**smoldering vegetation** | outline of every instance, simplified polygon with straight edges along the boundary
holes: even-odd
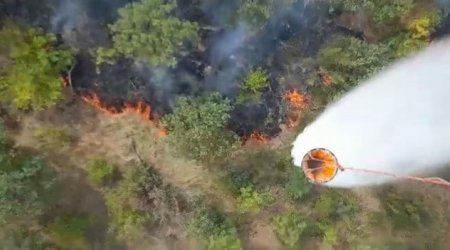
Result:
[[[198,46],[187,48],[188,53],[179,60],[175,67],[154,67],[123,58],[118,60],[113,64],[96,65],[93,50],[99,46],[110,46],[111,42],[107,25],[113,23],[117,17],[117,9],[131,2],[122,0],[105,1],[71,0],[59,0],[40,5],[45,9],[38,16],[31,13],[21,13],[25,10],[22,5],[33,6],[34,3],[20,4],[6,3],[5,11],[11,16],[24,16],[41,26],[45,30],[56,33],[64,43],[70,45],[77,53],[75,66],[70,75],[74,92],[78,94],[94,93],[108,105],[119,107],[123,102],[144,101],[150,104],[155,115],[160,116],[170,112],[177,97],[186,95],[193,96],[200,95],[206,91],[217,91],[232,100],[236,99],[239,89],[239,84],[250,70],[260,66],[270,73],[270,85],[264,92],[260,103],[246,103],[237,105],[232,113],[230,127],[241,136],[247,136],[255,130],[270,135],[275,135],[279,130],[279,126],[285,119],[282,96],[285,87],[280,87],[278,82],[285,58],[275,57],[285,42],[295,37],[299,38],[302,45],[294,49],[305,55],[314,55],[326,37],[343,31],[334,25],[324,25],[330,22],[326,1],[296,1],[291,5],[276,10],[259,30],[252,30],[249,25],[236,14],[239,1],[179,1],[178,8],[174,10],[174,14],[181,18],[197,22],[200,27],[200,42]],[[302,84],[299,80],[296,87]],[[271,119],[270,124],[264,122]]]
[[[40,4],[32,2],[25,4],[5,2],[2,9],[9,16],[25,19],[59,35],[60,39],[77,51],[77,60],[71,75],[74,92],[82,95],[95,93],[107,105],[120,107],[125,102],[144,101],[150,105],[156,116],[161,116],[171,111],[177,96],[196,96],[208,91],[217,91],[232,100],[236,100],[239,89],[239,83],[243,81],[249,71],[257,67],[263,68],[269,72],[270,78],[269,86],[263,91],[261,102],[236,104],[229,127],[241,136],[247,136],[256,131],[272,136],[278,134],[280,124],[286,121],[286,113],[282,96],[286,89],[292,87],[304,89],[306,85],[302,76],[296,82],[290,81],[290,86],[281,86],[280,82],[287,59],[280,55],[286,48],[286,43],[295,38],[298,45],[292,49],[300,57],[313,57],[328,38],[341,34],[364,38],[361,34],[341,25],[329,16],[328,1],[316,1],[298,0],[286,5],[280,5],[260,29],[254,29],[241,16],[237,15],[240,1],[179,1],[174,13],[178,17],[198,23],[200,39],[198,45],[185,48],[188,53],[180,58],[175,67],[154,67],[123,58],[118,60],[112,65],[106,64],[96,65],[93,53],[98,46],[111,46],[111,39],[107,27],[117,19],[117,9],[134,2],[122,0],[107,1],[71,0],[53,0]],[[446,34],[449,30],[444,21],[442,26],[436,33],[436,37]],[[35,8],[41,11],[39,15],[28,11]],[[444,6],[448,2],[440,1]]]

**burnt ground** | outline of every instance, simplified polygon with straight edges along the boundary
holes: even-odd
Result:
[[[281,97],[285,89],[279,85],[278,79],[283,73],[286,58],[273,57],[285,48],[281,44],[295,38],[301,46],[293,49],[302,57],[313,56],[328,37],[332,35],[348,32],[335,25],[329,18],[326,6],[321,4],[307,4],[299,3],[291,10],[284,10],[274,16],[260,32],[249,34],[239,26],[237,27],[201,30],[201,48],[191,48],[191,52],[173,68],[152,68],[145,65],[137,64],[127,59],[119,59],[116,64],[96,66],[89,50],[96,39],[98,44],[104,44],[105,28],[98,25],[90,26],[83,25],[83,33],[77,32],[70,33],[70,39],[79,51],[76,65],[71,74],[74,91],[79,94],[96,93],[106,104],[119,109],[126,102],[144,101],[150,105],[154,113],[158,117],[170,112],[178,96],[195,96],[208,91],[218,91],[233,101],[238,91],[238,84],[252,67],[262,67],[268,69],[271,74],[270,86],[264,92],[260,103],[235,106],[229,127],[239,135],[245,138],[255,131],[274,137],[281,131],[280,126],[285,121],[286,115],[285,105]],[[182,13],[189,18],[198,18],[201,25],[217,25],[218,21],[202,12],[197,8],[191,8]],[[305,83],[298,78],[297,89]],[[223,47],[228,43],[235,44],[228,48]],[[87,41],[85,33],[92,34]],[[92,22],[88,13],[87,23]],[[63,29],[62,37],[68,36]]]

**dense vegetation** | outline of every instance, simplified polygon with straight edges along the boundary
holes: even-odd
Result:
[[[146,249],[150,246],[163,249],[206,249],[210,250],[267,249],[448,249],[450,222],[447,205],[450,196],[441,189],[428,189],[426,195],[421,188],[408,183],[357,190],[331,189],[311,184],[300,169],[294,166],[290,154],[291,141],[324,107],[395,61],[416,52],[429,44],[436,30],[448,17],[445,11],[425,0],[345,0],[311,1],[284,0],[194,1],[157,0],[124,1],[118,0],[89,5],[80,0],[67,11],[67,1],[42,1],[42,13],[34,14],[27,10],[36,8],[32,1],[0,2],[0,116],[3,124],[0,135],[0,249]],[[98,108],[91,110],[82,100]]]
[[[125,6],[119,10],[119,18],[116,23],[108,26],[112,34],[113,46],[112,50],[103,48],[98,51],[99,55],[99,62],[102,62],[104,57],[108,58],[117,54],[155,65],[173,65],[177,63],[177,58],[182,52],[182,43],[186,41],[190,41],[194,42],[197,38],[197,34],[198,26],[194,23],[184,21],[169,14],[176,8],[176,1],[148,0],[143,0],[142,2]]]
[[[68,69],[72,62],[72,55],[70,50],[56,47],[57,42],[54,34],[46,34],[34,28],[16,26],[7,24],[0,32],[1,46],[7,56],[7,62],[3,63],[0,70],[1,78],[1,92],[4,98],[10,100],[19,108],[45,108],[53,105],[62,98],[62,84],[60,80],[60,75],[62,71]]]
[[[182,97],[178,99],[173,113],[164,117],[163,122],[170,131],[169,138],[169,145],[181,156],[200,161],[212,161],[225,158],[229,155],[235,147],[238,140],[237,136],[225,129],[226,124],[230,116],[229,113],[232,108],[229,100],[222,98],[217,92],[210,95],[196,98]]]

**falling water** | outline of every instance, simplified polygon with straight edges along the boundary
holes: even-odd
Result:
[[[437,42],[421,52],[407,59],[397,62],[350,92],[340,100],[329,107],[296,138],[292,152],[295,165],[300,166],[304,154],[311,149],[320,147],[329,149],[334,153],[342,166],[389,172],[400,175],[423,175],[432,174],[450,162],[450,40]],[[392,181],[391,177],[347,170],[337,174],[335,178],[325,185],[336,187],[349,187],[373,185]]]

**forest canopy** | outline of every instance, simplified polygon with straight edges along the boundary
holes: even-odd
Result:
[[[46,34],[34,28],[17,26],[9,24],[0,31],[0,35],[2,56],[5,58],[6,62],[2,64],[0,71],[1,82],[0,87],[1,94],[5,99],[10,100],[19,108],[25,109],[32,108],[40,109],[51,106],[62,99],[62,90],[61,73],[68,69],[73,62],[73,55],[71,50],[58,46],[58,42],[55,35],[50,33]]]
[[[338,189],[312,183],[301,167],[295,165],[291,153],[294,139],[331,104],[396,61],[414,54],[450,33],[448,9],[434,1],[418,0],[337,0],[311,1],[289,0],[205,0],[199,1],[153,0],[43,1],[0,1],[0,119],[4,125],[0,133],[0,249],[160,249],[228,250],[255,249],[344,249],[367,250],[427,249],[446,250],[450,239],[449,196],[439,186],[426,188],[407,181],[359,189]]]
[[[119,17],[117,21],[109,26],[112,37],[113,47],[108,49],[102,48],[98,51],[99,62],[103,61],[103,57],[107,58],[122,55],[146,63],[156,66],[174,66],[177,62],[177,58],[185,53],[183,47],[184,43],[191,42],[194,46],[198,38],[197,32],[199,28],[196,23],[181,19],[171,15],[177,6],[174,0],[167,1],[161,0],[142,0],[141,2],[128,4],[124,7],[118,10]]]

